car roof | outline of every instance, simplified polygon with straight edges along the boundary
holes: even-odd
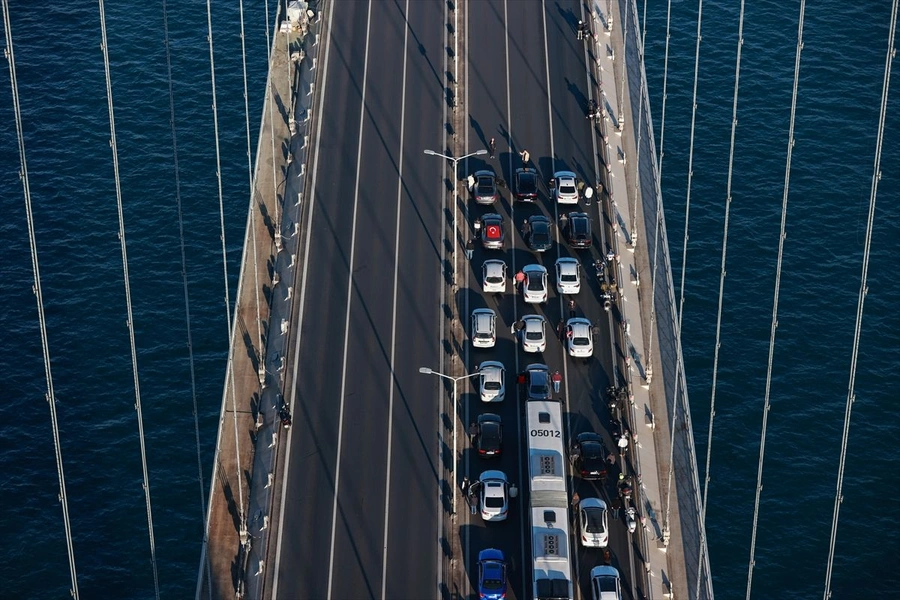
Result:
[[[488,548],[479,552],[478,557],[479,561],[486,560],[495,560],[504,561],[504,555],[502,551],[498,549],[492,548]]]

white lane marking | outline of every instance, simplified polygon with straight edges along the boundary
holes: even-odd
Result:
[[[290,372],[296,377],[299,367],[300,348],[304,316],[312,226],[315,203],[315,194],[318,170],[318,162],[323,120],[319,114],[317,127],[315,147],[312,157],[313,163],[311,183],[309,193],[309,212],[306,225],[302,280],[300,291],[298,318],[293,365]],[[284,528],[285,500],[287,496],[287,487],[290,470],[292,427],[288,432],[282,486],[281,503],[279,514],[274,573],[274,581],[272,595],[273,600],[277,599],[282,544]],[[331,32],[334,3],[330,3],[324,36],[325,53],[323,58],[322,77],[319,98],[324,99],[326,90],[330,48]],[[291,384],[290,391],[291,414],[296,414],[294,403],[296,397],[293,392],[294,388]],[[320,109],[322,102],[315,104],[315,109]]]
[[[436,589],[435,598],[441,598],[442,579],[445,572],[443,567],[444,563],[443,545],[444,539],[443,491],[440,478],[438,478],[436,511],[437,533],[436,543],[439,549],[436,553]],[[444,435],[441,425],[440,415],[438,415],[438,433],[436,441],[435,464],[441,464]],[[438,355],[443,372],[443,366],[442,341],[446,333],[444,316],[440,313],[438,317],[439,323]],[[438,279],[440,294],[441,307],[446,306],[446,288],[442,270],[438,268]],[[443,181],[439,181],[439,195],[442,199],[442,209],[441,213],[442,225],[441,230],[445,231],[445,226],[443,219],[447,209],[446,194],[443,188]],[[440,257],[442,268],[446,263],[446,255],[445,244],[440,244]],[[447,102],[442,102],[442,123],[447,123]],[[442,126],[442,149],[447,147],[447,128]],[[444,2],[444,23],[448,23],[449,2]],[[449,61],[448,53],[444,51],[444,72],[448,73]],[[445,28],[444,32],[445,47],[449,47],[449,30]],[[441,395],[439,400],[436,404],[440,409],[443,405]],[[458,32],[458,27],[453,29]]]
[[[388,543],[391,478],[392,442],[392,426],[394,399],[394,390],[396,386],[395,367],[396,334],[397,314],[397,298],[400,236],[401,201],[403,186],[403,150],[404,144],[406,93],[409,21],[409,0],[406,0],[404,15],[405,28],[404,33],[404,43],[400,133],[400,149],[398,163],[398,182],[396,208],[393,290],[392,303],[392,323],[391,336],[388,421],[387,440],[384,512],[383,555],[381,599],[386,600],[386,576],[388,556]]]
[[[370,0],[368,6],[363,78],[358,141],[358,149],[353,208],[348,280],[347,305],[345,319],[344,348],[342,363],[342,370],[337,447],[336,454],[335,481],[329,557],[327,599],[331,600],[332,596],[334,567],[334,554],[339,491],[343,424],[343,419],[346,394],[347,357],[349,344],[349,324],[353,290],[353,276],[355,253],[355,237],[357,222],[360,175],[362,155],[362,143],[365,113],[366,92],[369,50],[371,15],[372,4]]]

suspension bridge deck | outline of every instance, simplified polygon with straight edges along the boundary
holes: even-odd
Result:
[[[449,115],[454,103],[471,116],[480,108],[469,104],[469,76],[453,76],[447,54],[474,63],[485,59],[465,51],[468,16],[484,7],[415,2],[407,14],[361,6],[336,11],[329,1],[311,27],[283,28],[273,43],[235,317],[229,376],[226,381],[210,503],[208,537],[198,581],[198,597],[231,597],[237,590],[252,598],[281,596],[342,597],[348,594],[388,597],[468,596],[475,585],[474,563],[457,540],[488,536],[453,512],[448,499],[461,474],[451,472],[451,455],[471,452],[450,436],[453,408],[442,403],[440,416],[424,399],[434,397],[434,382],[395,361],[395,340],[403,340],[403,361],[439,364],[467,344],[457,322],[441,326],[443,341],[431,343],[447,313],[466,319],[451,299],[458,287],[441,268],[460,259],[466,229],[438,238],[457,207],[425,206],[416,199],[446,195],[441,164],[420,165],[421,148],[436,144],[434,131],[419,131],[431,118],[467,130],[472,119]],[[620,295],[609,325],[610,378],[631,392],[621,416],[633,434],[627,468],[640,480],[636,508],[644,526],[626,540],[619,524],[615,563],[628,581],[629,596],[713,598],[707,560],[701,553],[697,472],[675,326],[673,293],[634,4],[595,0],[585,7],[572,1],[563,15],[547,9],[544,19],[562,27],[546,41],[580,66],[579,81],[588,81],[587,96],[600,99],[606,117],[589,128],[580,113],[564,122],[565,128],[591,130],[570,142],[592,148],[585,171],[605,189],[588,209],[603,226],[601,255],[615,253]],[[405,30],[423,58],[423,82],[407,83]],[[593,36],[585,49],[571,43],[578,14],[590,15]],[[384,392],[364,401],[353,379],[390,381]],[[601,378],[583,390],[587,405],[569,407],[573,413],[603,402]],[[386,31],[396,40],[379,39],[379,52],[397,58],[369,65],[369,42]],[[366,189],[397,190],[396,224],[392,219],[394,200],[366,198]],[[525,543],[511,518],[501,540],[512,547]],[[293,409],[293,429],[282,428],[278,413],[283,397]],[[353,475],[340,475],[342,451],[356,453]],[[397,320],[398,311],[429,325],[420,332]],[[596,556],[582,552],[582,583]],[[393,143],[401,147],[400,159],[380,149]],[[320,155],[331,164],[317,184]],[[437,95],[432,89],[439,70],[447,73]],[[556,157],[534,162],[552,173]],[[508,422],[508,451],[519,431]],[[510,597],[528,597],[514,582]],[[356,162],[356,190],[348,184]],[[410,120],[395,114],[414,107]],[[337,71],[329,71],[329,60],[341,61]],[[388,561],[388,537],[396,562]],[[387,298],[394,278],[393,305]],[[335,42],[354,39],[353,48]],[[415,87],[422,96],[405,97]],[[519,26],[509,17],[507,31]],[[575,597],[590,596],[586,586]]]

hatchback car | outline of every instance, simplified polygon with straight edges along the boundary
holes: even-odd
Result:
[[[593,600],[621,600],[621,588],[619,572],[614,567],[607,565],[600,565],[593,568],[590,573],[591,581],[592,596]]]
[[[478,591],[480,600],[502,600],[506,598],[507,584],[507,565],[502,551],[490,548],[480,551],[478,557]]]
[[[509,505],[509,497],[508,493],[509,485],[506,475],[502,471],[496,470],[489,470],[482,473],[479,480],[481,484],[479,492],[479,496],[481,511],[481,516],[484,521],[497,522],[507,520]]]
[[[495,174],[492,171],[486,170],[474,172],[475,184],[473,191],[475,201],[479,204],[492,204],[498,200],[499,196]]]
[[[484,458],[499,457],[502,453],[502,444],[503,428],[500,416],[492,413],[485,413],[478,416],[477,429],[473,441],[473,446],[476,450],[479,457]]]
[[[577,259],[565,257],[559,258],[556,262],[556,286],[559,294],[574,295],[579,293],[581,284],[580,277],[581,269],[580,264]]]
[[[504,400],[505,396],[505,369],[503,363],[496,361],[483,361],[479,367],[480,398],[484,402],[499,402]]]
[[[483,289],[485,293],[505,293],[507,284],[507,268],[506,264],[503,260],[491,259],[483,262]]]
[[[577,204],[579,200],[579,194],[577,188],[577,178],[576,174],[570,171],[561,171],[554,174],[555,187],[554,188],[554,196],[559,204]]]
[[[515,200],[532,202],[536,200],[538,195],[538,183],[537,174],[535,170],[530,168],[518,168],[515,173]]]
[[[522,287],[523,298],[526,303],[538,304],[547,302],[548,296],[548,276],[546,268],[537,264],[533,264],[524,266],[522,270],[525,277]]]
[[[488,213],[481,218],[482,226],[482,230],[481,237],[484,248],[489,249],[503,249],[504,237],[503,219],[501,215],[494,213]]]
[[[493,310],[484,308],[473,310],[471,318],[471,339],[473,347],[484,348],[490,348],[494,346],[496,342],[496,316]]]
[[[546,331],[546,319],[540,315],[534,314],[523,316],[521,320],[524,325],[518,332],[519,337],[522,345],[523,351],[529,353],[541,353],[545,351],[547,342]]]
[[[587,358],[591,357],[593,353],[592,324],[588,319],[582,318],[571,318],[567,322],[565,331],[567,340],[567,346],[568,352],[571,357],[582,358]]]
[[[543,364],[535,363],[527,366],[521,380],[524,385],[524,392],[527,400],[549,400],[551,397],[551,382],[549,368]]]
[[[567,240],[571,247],[579,249],[586,249],[591,247],[592,241],[591,220],[588,214],[581,212],[570,212],[568,216],[564,234],[565,233]]]
[[[549,219],[543,215],[533,215],[527,220],[523,237],[526,243],[531,250],[535,252],[543,252],[551,248],[552,244],[551,223]]]
[[[606,467],[606,459],[609,453],[600,435],[592,432],[584,432],[577,435],[571,447],[571,454],[574,458],[573,462],[574,470],[585,480],[599,480],[605,478],[607,474]]]
[[[609,538],[607,504],[599,498],[583,498],[578,505],[578,518],[581,544],[585,547],[603,548],[608,546]]]

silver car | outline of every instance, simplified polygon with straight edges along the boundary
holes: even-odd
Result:
[[[621,600],[621,588],[619,572],[614,567],[607,565],[601,565],[593,568],[590,573],[591,581],[592,596],[593,600]]]
[[[507,284],[507,264],[502,260],[493,259],[484,261],[483,266],[483,289],[485,293],[505,293]]]
[[[479,481],[481,485],[480,494],[481,517],[485,521],[496,522],[506,520],[509,506],[509,483],[504,472],[497,470],[489,470],[482,473]]]
[[[483,361],[479,367],[480,397],[483,402],[500,402],[504,400],[505,396],[505,367],[500,361]]]
[[[523,316],[522,320],[524,327],[518,332],[522,345],[523,351],[529,353],[541,353],[545,351],[547,342],[546,331],[546,319],[540,315],[529,315]]]
[[[494,346],[496,342],[496,316],[493,310],[484,308],[473,310],[471,318],[471,342],[474,347],[483,348],[490,348]]]
[[[609,534],[607,504],[599,498],[583,498],[578,505],[578,517],[581,543],[583,547],[595,547],[602,548],[608,546]]]
[[[588,319],[582,318],[572,318],[567,321],[566,328],[567,346],[569,355],[573,357],[588,358],[592,356],[593,352],[592,329],[592,324]]]
[[[543,303],[547,302],[548,296],[548,274],[546,268],[537,264],[533,264],[523,267],[522,271],[525,276],[525,280],[522,284],[522,291],[525,302],[535,304]]]
[[[554,194],[559,204],[577,204],[579,200],[579,195],[577,187],[577,176],[574,172],[568,171],[559,171],[554,174],[555,185]]]
[[[560,258],[556,261],[556,285],[558,293],[562,295],[575,295],[579,293],[581,284],[580,277],[581,267],[577,259],[566,257]]]

